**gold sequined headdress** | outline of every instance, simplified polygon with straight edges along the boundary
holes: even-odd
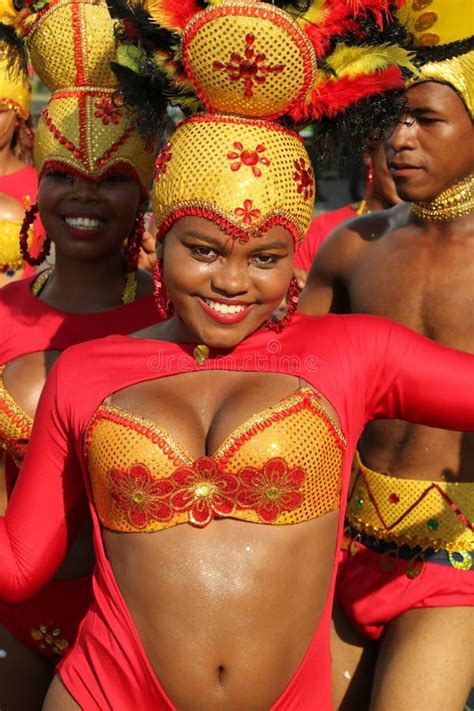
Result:
[[[11,72],[8,60],[0,55],[0,105],[4,106],[16,112],[19,117],[24,120],[28,119],[30,111],[31,91],[31,87],[27,77],[24,73],[18,72]]]
[[[474,119],[474,5],[473,0],[412,0],[407,6],[399,11],[399,16],[411,34],[413,47],[420,72],[420,76],[407,82],[407,86],[422,82],[433,81],[448,84],[455,89],[464,102],[472,118]]]
[[[313,168],[301,138],[293,129],[311,121],[342,114],[360,100],[380,96],[386,90],[404,86],[400,66],[411,67],[407,52],[387,41],[391,3],[378,0],[307,0],[304,13],[297,4],[281,7],[257,0],[220,0],[199,4],[192,0],[108,0],[113,15],[122,19],[120,63],[132,84],[153,64],[170,98],[190,115],[176,130],[159,155],[156,166],[153,199],[159,238],[164,235],[178,218],[188,215],[207,217],[231,235],[245,242],[252,235],[261,235],[274,224],[284,225],[292,234],[296,244],[303,240],[310,223],[315,193]],[[377,44],[370,32],[386,39]]]
[[[43,0],[28,2],[24,0],[18,12],[10,6],[4,7],[0,19],[14,26],[17,34],[26,41],[31,62],[38,75],[52,92],[49,102],[43,109],[36,133],[34,160],[40,174],[50,167],[64,169],[97,180],[112,171],[123,170],[129,172],[139,183],[144,194],[148,191],[154,160],[153,144],[145,142],[138,134],[123,108],[117,80],[111,70],[110,64],[115,57],[115,42],[113,25],[104,0]]]

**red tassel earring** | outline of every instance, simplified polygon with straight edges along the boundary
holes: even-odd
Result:
[[[265,321],[265,326],[274,332],[279,333],[290,323],[298,305],[300,290],[298,286],[296,278],[292,276],[289,287],[288,294],[288,307],[286,315],[280,320],[276,321],[270,318]]]
[[[51,240],[46,236],[40,251],[37,257],[33,257],[29,252],[28,247],[28,233],[35,220],[38,210],[38,206],[34,203],[26,210],[20,233],[20,249],[23,260],[31,266],[39,266],[46,258],[49,255],[51,247]]]
[[[125,250],[125,255],[127,266],[128,273],[137,271],[140,250],[142,245],[144,230],[144,211],[138,211],[136,217],[133,229],[127,240],[127,244]]]
[[[153,280],[154,286],[153,293],[156,306],[161,319],[166,320],[171,314],[171,307],[169,302],[167,299],[162,278],[161,268],[162,260],[157,260],[153,268]]]

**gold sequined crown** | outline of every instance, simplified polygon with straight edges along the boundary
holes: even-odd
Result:
[[[346,46],[341,39],[345,32],[354,34],[356,19],[364,15],[363,3],[347,3],[343,13],[326,0],[309,1],[307,14],[258,0],[218,0],[201,9],[194,0],[184,0],[180,6],[169,0],[149,0],[134,7],[134,0],[109,0],[115,15],[125,21],[124,41],[143,32],[144,46],[157,43],[150,57],[158,69],[177,89],[177,104],[186,110],[199,112],[179,126],[159,155],[156,166],[153,202],[159,237],[164,235],[176,220],[186,215],[207,217],[232,236],[246,241],[250,235],[261,235],[274,224],[284,225],[298,242],[302,241],[310,224],[315,192],[313,169],[304,145],[297,133],[287,127],[342,112],[361,97],[404,85],[398,65],[411,65],[407,53],[386,43],[380,47]],[[124,52],[120,54],[124,66],[131,67],[137,55]],[[148,37],[143,30],[143,13],[149,12],[151,29]],[[172,38],[170,47],[159,46],[162,36]],[[172,46],[175,36],[180,36],[180,46]],[[336,32],[340,42],[329,41]],[[324,56],[324,69],[317,67]],[[340,91],[339,79],[345,87]]]
[[[399,10],[399,16],[411,34],[413,46],[420,64],[420,77],[408,81],[407,86],[424,81],[434,81],[451,85],[462,98],[470,114],[474,119],[474,5],[472,0],[411,0],[406,7]]]
[[[13,73],[9,70],[7,58],[0,57],[0,105],[4,106],[15,111],[21,119],[27,119],[30,111],[31,91],[30,84],[25,75],[18,73]]]
[[[104,0],[52,0],[48,3],[38,3],[38,12],[33,4],[26,6],[13,20],[19,33],[26,39],[31,61],[38,75],[53,93],[48,104],[43,108],[36,135],[34,158],[36,167],[40,173],[49,167],[61,167],[93,179],[98,179],[111,171],[124,170],[132,174],[140,184],[144,193],[148,190],[154,159],[153,145],[147,143],[138,135],[124,110],[117,81],[111,70],[110,64],[115,57],[115,43],[113,25]]]

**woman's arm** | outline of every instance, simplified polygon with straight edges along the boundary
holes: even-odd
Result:
[[[65,414],[59,403],[61,391],[58,382],[60,365],[59,361],[53,368],[45,385],[38,408],[26,457],[4,518],[0,518],[0,599],[9,602],[19,602],[32,596],[50,579],[64,558],[69,544],[73,539],[85,514],[86,499],[80,466],[71,437],[65,422]]]
[[[448,348],[395,323],[383,320],[385,324],[389,324],[390,331],[386,346],[385,354],[379,354],[380,361],[378,378],[374,385],[373,399],[368,419],[376,418],[401,419],[434,427],[462,431],[474,431],[474,356],[463,352]]]

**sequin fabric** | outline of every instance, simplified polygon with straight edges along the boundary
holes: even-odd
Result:
[[[342,460],[346,442],[337,425],[329,418],[310,388],[301,388],[276,405],[253,416],[224,440],[212,455],[195,460],[159,425],[109,404],[100,406],[90,422],[85,439],[85,449],[95,505],[102,525],[108,529],[127,532],[153,532],[183,523],[203,527],[216,518],[230,517],[250,522],[282,525],[309,521],[339,507]]]
[[[315,81],[317,64],[314,49],[305,32],[286,13],[271,5],[230,0],[224,4],[198,13],[188,22],[182,36],[183,61],[187,74],[208,111],[224,114],[229,113],[243,116],[273,119],[281,115],[306,96]]]
[[[159,236],[163,235],[177,219],[186,215],[207,216],[232,235],[244,240],[262,233],[274,224],[282,224],[290,229],[297,244],[303,241],[311,220],[315,190],[313,170],[303,143],[297,134],[274,123],[262,120],[204,114],[187,120],[174,132],[157,162],[153,192],[153,205]],[[181,178],[187,174],[187,181]]]
[[[114,168],[128,171],[140,182],[143,192],[147,192],[154,164],[154,146],[144,141],[134,129],[123,108],[117,82],[109,64],[115,59],[115,43],[113,23],[104,0],[51,0],[40,12],[27,18],[26,35],[32,63],[37,73],[52,92],[49,102],[43,109],[36,133],[34,156],[35,166],[40,173],[49,167],[57,168],[59,164],[74,172],[96,180]]]
[[[453,86],[463,99],[472,118],[474,118],[474,50],[463,52],[456,48],[456,43],[468,39],[473,33],[472,10],[473,12],[472,0],[412,0],[398,11],[400,19],[412,35],[413,50],[428,48],[441,48],[447,44],[448,49],[446,58],[427,62],[420,67],[420,77],[406,81],[408,86],[425,81],[435,81]]]
[[[449,552],[472,551],[474,547],[474,487],[472,483],[451,483],[397,478],[376,472],[367,468],[356,453],[354,461],[347,511],[347,518],[353,528],[387,542],[394,542],[400,545],[417,546],[423,549],[444,550]]]
[[[29,82],[19,73],[15,74],[8,70],[8,62],[6,58],[0,57],[0,104],[15,111],[21,118],[25,119],[29,116],[31,97],[31,88]]]
[[[19,237],[21,226],[20,222],[4,220],[0,220],[0,272],[16,271],[22,267],[23,261],[19,244]],[[30,242],[32,233],[30,230]]]
[[[33,424],[32,418],[26,414],[10,395],[6,389],[3,382],[3,372],[6,365],[0,366],[0,446],[9,453],[17,466],[21,466],[22,461],[25,455]]]

